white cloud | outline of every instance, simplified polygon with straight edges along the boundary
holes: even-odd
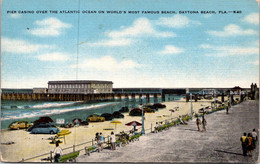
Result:
[[[249,62],[249,64],[257,65],[258,67],[259,63],[259,60],[257,60]]]
[[[22,14],[14,13],[16,14],[10,14],[10,17],[16,19],[21,18]]]
[[[69,55],[64,53],[56,52],[52,53],[49,53],[38,55],[37,58],[42,61],[66,61],[70,58],[68,58]]]
[[[18,54],[25,54],[38,52],[40,50],[48,48],[53,48],[54,46],[47,45],[33,44],[27,41],[19,39],[12,39],[3,37],[1,41],[2,41],[2,48],[3,52],[6,52]]]
[[[149,19],[145,18],[138,18],[138,19],[134,21],[132,25],[129,27],[125,27],[121,30],[115,31],[110,31],[106,33],[110,38],[114,38],[131,37],[137,37],[146,36],[163,37],[173,37],[176,35],[172,32],[162,32],[155,29]]]
[[[245,47],[227,46],[214,46],[206,44],[202,44],[201,46],[200,44],[200,48],[206,49],[210,50],[210,54],[205,54],[208,56],[220,56],[218,57],[225,56],[241,56],[254,55],[259,53],[259,48],[257,47]]]
[[[128,60],[118,61],[114,58],[110,56],[103,56],[105,57],[97,58],[91,58],[83,60],[78,66],[80,68],[91,68],[96,70],[107,71],[112,71],[121,70],[137,68],[141,67],[141,65],[137,63],[132,60]],[[75,66],[76,65],[72,65],[73,69]]]
[[[244,17],[243,21],[247,22],[248,23],[254,24],[255,25],[259,25],[259,14],[257,13],[252,13],[250,14],[245,17]]]
[[[95,46],[105,46],[109,47],[120,46],[127,46],[132,44],[133,40],[128,38],[112,38],[109,40],[102,40],[98,42],[91,43],[88,45]]]
[[[177,28],[181,28],[189,26],[191,24],[200,25],[202,24],[198,21],[194,21],[189,19],[188,17],[180,15],[175,15],[172,17],[163,17],[159,18],[156,22],[157,25],[168,26],[166,27]]]
[[[120,30],[109,31],[105,32],[105,34],[108,38],[97,42],[89,43],[90,46],[103,46],[108,47],[123,46],[127,46],[131,45],[135,42],[137,38],[144,37],[157,37],[162,38],[175,37],[176,35],[172,32],[167,31],[165,32],[160,31],[155,29],[153,25],[149,19],[145,18],[139,18],[134,21],[132,25],[128,27],[122,26],[121,25]]]
[[[177,46],[170,45],[166,45],[164,49],[165,50],[163,50],[157,53],[164,55],[178,54],[183,52],[185,51],[181,48],[175,47]]]
[[[32,35],[41,36],[39,37],[54,36],[59,36],[62,32],[64,29],[72,27],[72,25],[70,24],[64,23],[58,19],[53,17],[51,17],[40,21],[41,20],[37,20],[35,23],[38,27],[34,29],[31,29],[30,32]]]
[[[246,35],[256,35],[257,33],[257,31],[250,29],[244,30],[239,26],[235,24],[230,24],[226,26],[225,26],[223,30],[224,31],[206,31],[206,33],[207,33],[214,36],[221,37],[235,36]]]
[[[259,65],[259,60],[257,60],[253,63],[256,65]]]

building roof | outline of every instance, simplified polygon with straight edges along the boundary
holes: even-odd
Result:
[[[113,84],[113,82],[111,81],[106,81],[90,80],[69,80],[67,81],[49,81],[48,84],[105,84],[103,83],[109,84]]]
[[[236,86],[230,90],[234,91],[239,90],[244,90],[238,86]]]

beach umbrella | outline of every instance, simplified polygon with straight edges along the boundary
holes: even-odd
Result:
[[[68,130],[62,130],[56,135],[59,137],[63,137],[64,138],[64,142],[66,145],[65,136],[70,134],[72,133]]]
[[[55,122],[49,117],[41,117],[37,120],[33,122],[35,123],[48,123]]]
[[[133,122],[130,122],[124,125],[131,126],[135,127],[134,128],[134,131],[136,131],[136,126],[142,126],[142,124],[136,121],[131,121]]]
[[[172,109],[168,110],[171,111],[171,116],[173,111],[174,113],[174,110]]]
[[[122,123],[120,121],[116,120],[112,121],[109,123],[115,124],[115,128],[116,130],[116,125]]]
[[[77,118],[72,121],[75,123],[81,123],[83,121],[81,119]]]

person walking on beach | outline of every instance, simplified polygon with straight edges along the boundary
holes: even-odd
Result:
[[[201,120],[200,120],[198,115],[196,115],[197,119],[196,118],[196,123],[198,130],[199,132],[200,130]]]
[[[206,131],[206,128],[207,122],[206,120],[203,115],[202,118],[203,131]]]
[[[111,133],[111,148],[112,150],[116,150],[116,137],[113,131]]]
[[[245,132],[242,137],[240,139],[242,147],[243,155],[243,156],[247,156],[247,150],[248,140]]]
[[[256,147],[257,138],[257,134],[254,128],[252,133],[253,145],[253,149],[257,148]]]
[[[59,146],[59,144],[60,143],[56,142],[56,148],[54,150],[54,162],[57,163],[59,162],[61,154],[62,155],[63,155],[63,151],[62,150]]]
[[[249,156],[252,156],[253,147],[252,140],[253,140],[251,134],[252,133],[248,133],[247,138],[248,139],[247,152]]]

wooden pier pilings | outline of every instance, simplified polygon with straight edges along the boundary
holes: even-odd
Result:
[[[35,101],[92,101],[107,100],[111,100],[120,99],[118,100],[125,99],[140,99],[143,97],[149,100],[151,96],[152,97],[156,98],[161,97],[161,94],[156,93],[142,94],[136,94],[116,93],[106,93],[86,94],[57,94],[39,93],[2,93],[1,96],[1,100],[16,100]]]

